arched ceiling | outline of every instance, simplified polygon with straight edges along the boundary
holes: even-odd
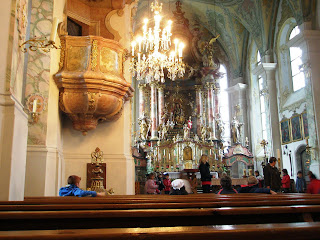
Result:
[[[261,0],[263,1],[252,0],[181,0],[182,5],[182,9],[185,13],[185,17],[190,21],[190,28],[197,24],[204,28],[213,36],[220,34],[218,41],[228,57],[234,77],[240,76],[243,69],[243,62],[245,59],[247,43],[249,34],[254,40],[262,54],[267,48],[268,42],[269,26],[271,22],[274,0]],[[135,19],[138,20],[147,14],[148,7],[153,1],[140,0],[138,6],[137,14]],[[172,12],[175,8],[176,1],[163,0],[163,11],[166,17],[170,18],[169,10]]]

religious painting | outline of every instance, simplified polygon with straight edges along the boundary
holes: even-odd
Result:
[[[290,129],[290,121],[287,119],[288,120],[284,120],[280,122],[281,141],[282,144],[287,144],[291,142]]]
[[[307,118],[307,114],[308,113],[304,112],[301,114],[302,118],[302,122],[303,130],[302,128],[303,132],[304,138],[308,138],[309,137],[308,122]]]
[[[291,123],[291,131],[292,141],[298,141],[302,139],[302,134],[301,119],[301,115],[295,115],[290,119]]]

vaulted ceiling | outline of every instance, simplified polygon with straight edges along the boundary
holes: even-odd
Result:
[[[249,36],[254,41],[262,54],[271,47],[272,43],[270,36],[274,33],[275,22],[280,0],[181,0],[182,5],[182,9],[185,13],[185,17],[190,21],[190,28],[198,24],[204,28],[213,36],[220,34],[218,41],[228,57],[234,77],[241,76],[243,69],[243,65],[246,59]],[[138,4],[138,10],[135,17],[136,21],[141,21],[146,14],[150,15],[148,6],[154,1],[151,0],[140,0]],[[162,0],[163,6],[163,15],[167,18],[172,18],[172,13],[175,9],[175,5],[176,1],[168,0]],[[293,12],[298,12],[301,8],[299,0],[282,0],[287,2]]]

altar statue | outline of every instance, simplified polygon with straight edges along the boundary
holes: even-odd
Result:
[[[146,117],[142,117],[139,121],[140,129],[140,139],[143,140],[147,140],[149,131],[150,129],[150,125],[151,127],[150,123]]]
[[[206,139],[207,132],[207,128],[204,124],[201,128],[201,137],[204,142]]]
[[[240,123],[239,120],[237,120],[236,116],[234,116],[232,121],[231,124],[231,128],[233,143],[238,143],[240,142],[240,138],[241,128],[243,124],[244,123]]]
[[[188,140],[189,138],[190,133],[190,129],[189,129],[187,124],[184,124],[183,131],[184,129],[184,140]]]
[[[169,121],[166,123],[168,124],[164,124],[160,125],[160,129],[159,134],[160,139],[165,139],[165,137],[169,129]]]
[[[188,123],[187,124],[189,129],[193,128],[192,127],[192,124],[191,115],[188,120]]]
[[[216,137],[219,139],[221,139],[224,132],[224,125],[219,113],[218,113],[215,121],[216,127]]]

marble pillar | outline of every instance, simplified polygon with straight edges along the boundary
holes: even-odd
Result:
[[[159,126],[164,123],[163,114],[164,116],[164,86],[162,85],[158,85],[158,118]]]
[[[150,84],[151,92],[150,108],[151,114],[150,112],[151,124],[151,140],[156,140],[158,139],[157,134],[157,94],[156,89],[157,91],[157,85],[155,82],[151,82]]]
[[[207,104],[208,110],[207,108],[208,114],[208,126],[211,130],[210,136],[209,138],[210,140],[214,140],[215,138],[215,132],[214,115],[214,95],[213,97],[214,91],[214,84],[212,83],[208,83],[206,84],[207,90]]]
[[[196,92],[196,100],[197,118],[197,133],[200,138],[201,135],[201,127],[203,123],[202,118],[203,113],[202,94],[202,87],[201,85],[197,85],[195,86]]]
[[[139,91],[139,118],[143,118],[141,117],[145,116],[145,98],[146,84],[140,84],[138,85]]]

